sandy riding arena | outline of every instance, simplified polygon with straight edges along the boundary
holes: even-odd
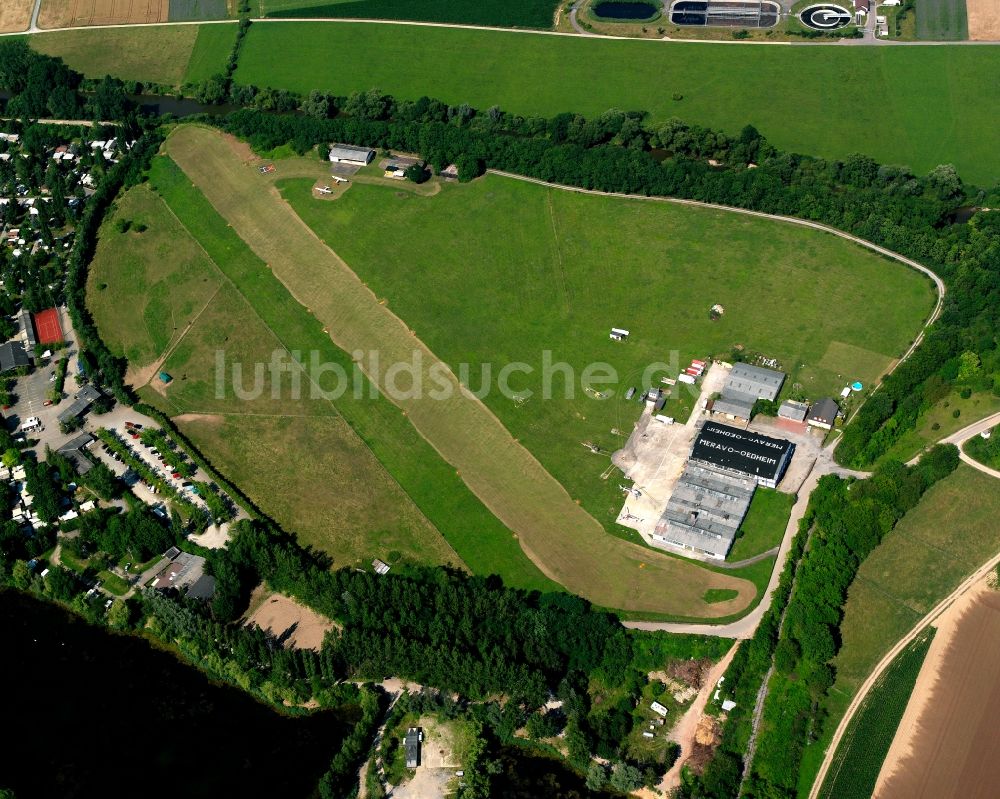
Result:
[[[297,648],[319,650],[326,632],[334,628],[335,624],[312,610],[281,594],[273,593],[264,597],[262,603],[249,618],[248,621],[277,636],[285,645]],[[255,604],[252,598],[251,607]]]

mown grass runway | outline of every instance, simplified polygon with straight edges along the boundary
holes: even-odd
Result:
[[[754,584],[610,537],[507,431],[485,406],[459,390],[454,374],[438,374],[451,389],[450,397],[435,398],[426,393],[413,399],[397,395],[394,401],[421,435],[436,449],[494,514],[517,534],[521,547],[548,576],[597,604],[630,611],[724,618],[747,607],[756,595]],[[347,352],[378,350],[383,364],[410,362],[416,352],[424,358],[425,386],[438,385],[428,372],[437,359],[361,282],[348,267],[303,224],[276,191],[270,191],[252,166],[245,163],[233,144],[214,131],[190,126],[177,129],[166,144],[167,150],[215,208],[270,269],[246,275],[245,279],[255,283],[275,276],[340,347]],[[738,598],[708,606],[702,598],[710,587],[738,590]],[[384,371],[375,378],[384,389]]]

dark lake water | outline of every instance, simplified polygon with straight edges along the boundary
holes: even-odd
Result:
[[[0,590],[0,628],[5,633],[0,658],[0,684],[3,688],[4,741],[0,745],[0,787],[14,790],[18,799],[91,799],[95,797],[190,798],[310,797],[354,719],[327,710],[304,716],[286,716],[258,702],[239,689],[210,681],[203,673],[138,637],[113,634],[91,625],[53,605],[16,592]],[[496,777],[494,796],[516,799],[602,799],[611,795],[587,791],[583,778],[556,760],[535,756],[516,746],[501,751],[502,772]]]
[[[601,2],[593,6],[594,13],[600,17],[609,19],[632,20],[648,20],[658,12],[658,7],[649,3],[641,2]]]
[[[205,675],[139,638],[115,635],[89,625],[57,607],[14,592],[0,592],[0,627],[4,635],[0,667],[0,683],[3,687],[4,742],[0,746],[0,787],[13,789],[18,799],[117,797],[310,797],[353,721],[327,711],[296,717],[280,714],[237,689],[211,682]]]

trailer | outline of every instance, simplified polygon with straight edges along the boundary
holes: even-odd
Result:
[[[610,339],[616,341],[623,341],[627,340],[630,334],[629,330],[618,328],[612,327],[610,334]]]
[[[695,377],[689,374],[684,373],[678,376],[678,381],[683,383],[692,385],[696,383]]]

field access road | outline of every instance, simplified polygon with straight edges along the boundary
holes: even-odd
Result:
[[[829,42],[749,40],[673,39],[666,36],[654,39],[600,34],[584,30],[577,21],[575,5],[570,14],[571,22],[574,26],[575,32],[524,29],[453,23],[361,18],[357,19],[341,18],[252,18],[253,23],[281,24],[288,23],[392,25],[415,27],[445,28],[532,35],[579,38],[583,35],[592,38],[638,42],[659,42],[715,45],[816,47],[873,45],[882,46],[974,46],[979,45],[994,46],[1000,43],[996,41],[963,40],[955,41],[905,41],[880,39],[876,37],[857,39],[841,39],[834,43]],[[173,21],[153,23],[120,23],[96,25],[83,25],[46,29],[37,27],[37,17],[41,0],[36,0],[31,26],[25,31],[0,33],[0,37],[22,36],[26,33],[37,33],[165,26],[220,24],[237,24],[237,20],[228,19],[216,20]]]

